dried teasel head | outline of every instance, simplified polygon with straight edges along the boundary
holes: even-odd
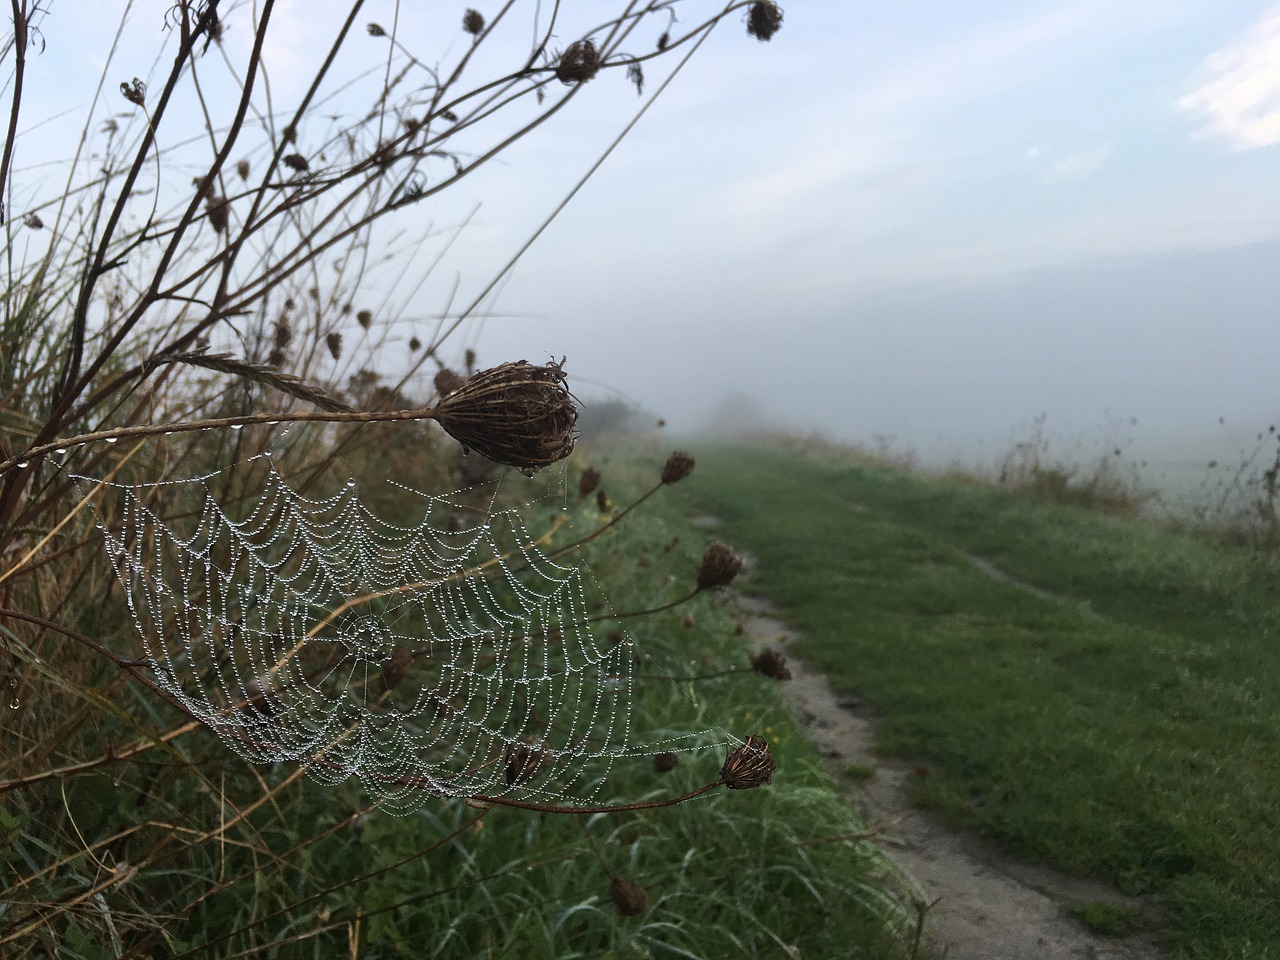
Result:
[[[363,309],[357,312],[357,321],[362,328],[366,330],[370,328],[373,317],[371,310]]]
[[[649,904],[649,896],[644,887],[632,880],[616,875],[611,881],[610,894],[612,900],[619,912],[624,916],[639,916],[647,911]]]
[[[677,754],[673,752],[664,752],[655,755],[653,758],[653,767],[655,772],[660,774],[669,772],[674,769],[679,765],[679,759]]]
[[[510,786],[526,782],[534,778],[549,758],[547,753],[524,744],[508,744],[504,750],[503,758],[506,765],[506,783]]]
[[[759,735],[749,735],[746,741],[728,755],[720,775],[721,782],[731,789],[749,789],[770,783],[776,764],[770,752],[767,740]]]
[[[326,337],[326,345],[334,360],[341,359],[343,340],[341,333],[335,332],[331,332]]]
[[[467,380],[449,368],[443,368],[435,375],[434,384],[438,392],[442,397],[454,392],[464,385]]]
[[[468,33],[477,36],[483,32],[485,25],[484,17],[480,13],[474,9],[469,8],[465,11],[462,21],[463,30]]]
[[[566,85],[585,82],[595,77],[601,67],[601,56],[592,40],[587,39],[573,42],[562,54],[555,69],[555,76]]]
[[[584,499],[590,494],[596,490],[602,479],[600,471],[593,467],[588,467],[583,473],[580,478],[579,485],[579,496]]]
[[[751,657],[751,664],[754,671],[766,677],[780,681],[786,681],[792,679],[792,675],[788,666],[786,657],[779,652],[771,649],[766,649]]]
[[[697,586],[699,590],[713,589],[727,585],[733,581],[741,569],[743,559],[730,547],[721,541],[714,541],[705,549],[697,575]]]
[[[528,476],[568,456],[573,451],[578,413],[576,401],[568,389],[562,361],[539,366],[520,361],[477,372],[441,400],[433,417],[440,426],[466,448],[474,450],[490,460],[518,468]]]
[[[668,485],[673,485],[688,477],[693,471],[695,464],[694,458],[686,452],[676,451],[670,454],[661,471],[661,483]]]
[[[783,20],[783,11],[771,0],[756,0],[749,10],[747,17],[747,33],[763,42],[770,40],[781,28]]]

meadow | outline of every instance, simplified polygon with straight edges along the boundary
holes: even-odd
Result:
[[[967,477],[924,477],[859,453],[794,444],[702,448],[699,474],[684,491],[690,511],[720,517],[724,534],[759,556],[759,578],[784,617],[803,633],[795,652],[826,672],[837,689],[857,693],[878,719],[881,750],[920,765],[913,799],[957,828],[981,833],[1023,858],[1105,880],[1149,904],[1142,917],[1126,920],[1156,933],[1174,958],[1262,958],[1280,956],[1280,880],[1273,855],[1280,842],[1274,799],[1280,791],[1274,746],[1280,739],[1280,662],[1274,654],[1280,619],[1276,582],[1280,560],[1270,548],[1051,500],[1042,491],[1018,494]]]

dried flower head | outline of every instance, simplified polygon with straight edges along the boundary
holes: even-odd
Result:
[[[331,332],[326,337],[326,345],[334,360],[340,359],[342,350],[343,339],[341,333],[335,332]]]
[[[475,371],[477,356],[475,350],[471,348],[466,348],[464,355],[464,365],[468,375]]]
[[[296,153],[283,156],[283,163],[292,170],[299,173],[309,171],[309,164],[305,157]]]
[[[411,353],[415,352],[421,348],[422,344],[421,340],[416,336],[409,338],[408,347]]]
[[[379,24],[375,22],[369,22],[366,28],[369,36],[377,38],[384,37],[387,35],[386,30]]]
[[[783,11],[771,0],[757,0],[752,5],[747,16],[747,33],[761,41],[769,41],[777,31],[781,29],[783,18]]]
[[[206,212],[210,223],[218,233],[228,231],[229,221],[229,201],[224,197],[215,196],[206,201]]]
[[[593,42],[588,39],[573,42],[563,53],[555,69],[556,77],[566,85],[588,81],[598,73],[601,65],[601,56]]]
[[[656,46],[658,51],[664,51],[667,47],[670,41],[670,36],[669,32],[665,31],[658,38]]]
[[[468,33],[477,36],[483,32],[485,25],[484,17],[480,13],[474,9],[468,8],[465,12],[462,21],[463,30]]]
[[[284,348],[291,342],[293,333],[292,328],[287,318],[283,317],[275,323],[274,341],[277,348]]]
[[[750,735],[745,742],[729,754],[721,772],[721,782],[732,789],[749,789],[770,783],[776,764],[770,753],[768,741],[759,735]]]
[[[466,383],[465,378],[448,368],[442,368],[435,376],[434,383],[437,390],[442,397],[457,390]]]
[[[705,549],[697,575],[697,586],[700,591],[729,585],[741,570],[742,558],[730,547],[721,541],[714,541]]]
[[[780,681],[786,681],[792,679],[792,675],[787,664],[787,658],[779,652],[771,649],[767,649],[751,657],[751,663],[753,670],[769,678]]]
[[[641,64],[637,62],[628,65],[627,70],[627,78],[635,85],[638,95],[642,95],[645,78]]]
[[[686,452],[676,451],[670,454],[661,471],[661,483],[668,485],[673,485],[688,477],[693,471],[695,464],[694,458]]]
[[[634,881],[617,875],[611,882],[610,895],[619,913],[625,916],[639,916],[647,911],[649,904],[649,896],[644,887]]]
[[[473,449],[489,459],[518,468],[527,476],[566,457],[573,451],[578,410],[575,399],[568,389],[562,361],[539,366],[520,361],[477,372],[441,400],[435,411],[435,421],[466,448]]]
[[[411,651],[402,647],[396,647],[392,652],[390,657],[381,667],[381,678],[383,690],[388,692],[395,689],[402,681],[408,672],[413,662],[414,657]]]
[[[130,102],[139,106],[143,106],[145,102],[146,88],[146,84],[140,79],[136,77],[130,82],[122,82],[120,85],[120,93]]]
[[[268,365],[274,367],[278,368],[284,365],[287,355],[283,349],[277,347],[272,350],[268,357]]]
[[[38,230],[44,228],[44,223],[37,213],[31,212],[23,216],[23,222],[25,226],[31,229]]]
[[[655,772],[660,774],[669,772],[674,769],[679,765],[679,759],[677,754],[673,752],[664,752],[655,755],[653,759],[653,767]]]
[[[526,782],[534,778],[549,757],[545,752],[523,744],[509,744],[505,747],[503,756],[506,766],[506,779],[508,786]]]
[[[590,494],[596,490],[601,481],[601,473],[595,467],[588,467],[583,473],[580,478],[579,485],[579,496],[584,499]]]
[[[245,159],[240,159],[236,165],[236,171],[242,181],[247,181],[251,170],[249,162]]]
[[[297,128],[290,124],[283,129],[282,134],[282,138],[285,143],[294,144],[297,140]]]
[[[371,325],[373,317],[372,312],[367,309],[363,309],[357,312],[357,321],[363,329],[368,329]]]

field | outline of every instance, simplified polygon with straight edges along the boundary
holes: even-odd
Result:
[[[716,515],[727,537],[756,554],[770,597],[805,636],[796,652],[824,669],[839,689],[856,692],[880,717],[881,749],[920,764],[915,799],[955,825],[987,835],[1020,856],[1105,880],[1151,904],[1144,921],[1178,958],[1280,958],[1280,873],[1277,869],[1280,717],[1280,610],[1276,556],[1078,507],[1031,502],[974,482],[921,478],[857,455],[819,454],[795,446],[700,448],[699,471],[683,491],[689,512]]]

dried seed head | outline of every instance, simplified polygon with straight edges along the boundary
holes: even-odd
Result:
[[[293,153],[283,157],[284,164],[294,171],[299,173],[309,171],[309,164],[305,157],[297,153]]]
[[[373,318],[371,310],[364,309],[357,312],[357,321],[363,329],[369,329]]]
[[[771,0],[757,0],[751,7],[747,16],[747,33],[761,41],[769,41],[777,31],[781,29],[783,18],[783,11]]]
[[[674,769],[679,765],[679,757],[673,752],[664,752],[655,755],[653,759],[653,767],[655,772],[660,774],[669,772]]]
[[[286,312],[295,309],[296,304],[292,297],[288,297],[284,303],[283,308]]]
[[[764,737],[750,734],[747,741],[729,754],[721,772],[721,782],[732,789],[749,789],[770,783],[776,764],[770,753],[768,742]]]
[[[625,916],[639,916],[647,911],[649,904],[649,896],[644,887],[634,881],[617,875],[611,882],[610,895],[619,913]]]
[[[393,650],[389,659],[381,667],[381,677],[383,690],[389,692],[401,683],[411,666],[414,658],[412,652],[402,647],[398,647]]]
[[[477,356],[475,350],[471,348],[467,348],[464,354],[464,365],[468,375],[475,371]]]
[[[130,102],[139,106],[143,106],[145,102],[146,88],[146,84],[140,79],[136,77],[130,82],[120,84],[120,93]]]
[[[536,366],[523,361],[508,363],[473,374],[464,383],[441,400],[434,415],[437,423],[459,443],[496,462],[520,468],[527,476],[566,457],[573,451],[578,410],[575,399],[568,390],[562,361]]]
[[[268,357],[268,365],[278,368],[284,365],[287,355],[283,349],[277,347],[272,350]]]
[[[697,575],[697,586],[699,590],[713,589],[730,584],[741,570],[742,559],[732,548],[720,541],[714,541],[705,549]]]
[[[658,51],[664,51],[667,47],[670,41],[670,37],[669,32],[664,31],[659,37],[656,45]]]
[[[23,222],[26,227],[36,230],[42,229],[44,225],[42,220],[37,213],[31,212],[23,216]]]
[[[442,397],[455,391],[465,384],[465,378],[447,368],[442,368],[435,376],[434,383],[437,390]]]
[[[292,328],[287,318],[283,317],[275,323],[274,343],[276,347],[281,348],[288,346],[292,339]]]
[[[410,338],[408,345],[410,352],[415,352],[421,348],[422,344],[421,340],[416,335]]]
[[[335,332],[331,332],[326,337],[326,345],[334,360],[338,360],[341,356],[343,339],[341,333]]]
[[[638,95],[642,95],[645,78],[641,64],[637,62],[628,65],[627,72],[627,77],[636,87]]]
[[[229,223],[229,201],[224,197],[213,197],[206,201],[206,210],[209,222],[218,233],[227,232]]]
[[[236,171],[242,181],[247,181],[250,174],[250,163],[245,159],[240,159],[236,165]]]
[[[591,493],[595,491],[599,485],[601,480],[601,474],[595,467],[588,467],[583,473],[580,478],[579,487],[579,496],[584,499]]]
[[[574,42],[564,51],[555,69],[555,74],[560,81],[567,85],[584,82],[593,78],[599,71],[601,64],[600,54],[592,41],[588,39]]]
[[[751,657],[751,663],[753,670],[769,678],[780,681],[786,681],[792,679],[792,675],[787,664],[786,656],[769,648]]]
[[[485,24],[484,17],[476,10],[469,8],[465,12],[462,21],[463,29],[468,33],[477,36],[483,32]]]
[[[693,471],[695,464],[694,458],[686,452],[680,451],[674,451],[668,458],[661,471],[661,483],[668,485],[673,485],[688,477]]]
[[[296,127],[289,125],[282,130],[282,138],[285,143],[293,144],[296,143],[297,137]]]
[[[215,177],[194,177],[191,182],[196,189],[198,197],[205,200],[209,200],[213,199],[217,196],[215,188]]]
[[[506,764],[506,779],[508,786],[527,782],[535,777],[540,769],[550,757],[545,752],[523,744],[508,744],[504,750],[504,760]]]
[[[367,34],[374,38],[384,37],[387,35],[385,29],[379,24],[375,22],[371,22],[367,24]]]

